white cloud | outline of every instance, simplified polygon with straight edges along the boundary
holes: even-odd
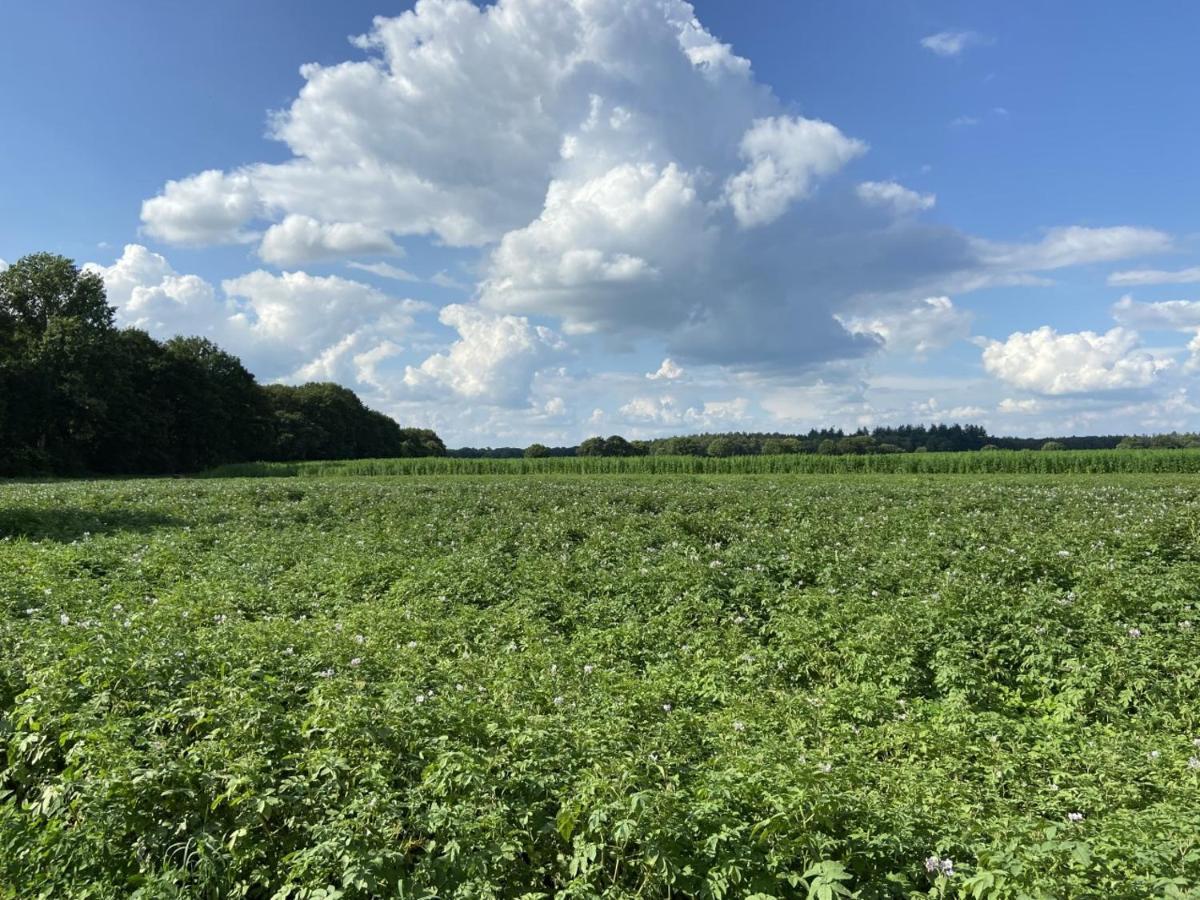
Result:
[[[8,268],[9,264],[4,260],[0,258],[0,272],[2,272]]]
[[[556,334],[548,328],[532,325],[526,318],[508,315],[496,315],[471,305],[453,304],[442,309],[438,317],[443,324],[456,330],[460,336],[445,352],[431,355],[418,366],[406,368],[403,380],[406,387],[419,395],[450,394],[487,404],[518,407],[526,401],[534,374],[564,348]]]
[[[705,223],[705,212],[697,196],[692,177],[671,164],[661,170],[651,164],[625,164],[580,183],[552,182],[543,212],[530,226],[507,234],[491,257],[488,276],[481,289],[482,303],[493,308],[536,311],[560,316],[571,333],[623,326],[639,318],[675,320],[685,315],[687,297],[662,294],[662,285],[687,278],[697,251],[713,243],[714,235]]]
[[[897,215],[909,215],[932,208],[936,202],[936,196],[932,194],[922,194],[907,188],[893,181],[878,182],[870,181],[860,183],[856,189],[856,193],[863,202],[870,205],[888,208]]]
[[[684,373],[684,369],[668,357],[663,360],[659,368],[655,372],[646,374],[646,378],[652,380],[674,380],[680,378]]]
[[[910,352],[919,356],[969,336],[971,320],[970,313],[956,307],[948,296],[926,298],[910,306],[881,310],[870,316],[853,316],[842,319],[844,325],[853,333],[878,336],[890,351]]]
[[[1041,241],[1034,244],[1003,244],[984,241],[977,242],[981,256],[989,265],[1010,269],[1039,271],[1165,252],[1172,248],[1171,236],[1157,230],[1130,226],[1102,227],[1067,226],[1049,229]]]
[[[369,285],[335,276],[313,276],[300,271],[277,275],[261,270],[222,282],[221,293],[199,276],[177,274],[165,258],[140,245],[129,244],[115,263],[107,267],[89,263],[84,268],[102,275],[109,302],[116,307],[120,324],[138,327],[163,340],[177,334],[203,334],[240,357],[262,379],[317,377],[313,373],[340,373],[337,379],[353,385],[364,370],[352,364],[355,356],[365,354],[364,360],[377,368],[379,346],[397,346],[413,327],[413,315],[431,308],[421,301],[391,298]]]
[[[975,31],[966,30],[952,31],[948,30],[929,35],[921,39],[921,46],[942,57],[957,57],[970,47],[984,43],[984,37]]]
[[[295,266],[310,262],[326,260],[361,254],[397,255],[399,249],[384,230],[359,223],[322,223],[308,216],[290,214],[281,222],[270,227],[265,234],[257,253],[264,261],[281,266]]]
[[[1026,415],[1040,413],[1044,407],[1042,402],[1033,398],[1019,399],[1003,398],[998,405],[998,411],[1004,414]]]
[[[1140,348],[1137,332],[1118,326],[1103,334],[1088,331],[1060,334],[1047,325],[1030,332],[1011,334],[1006,341],[988,341],[983,348],[983,365],[989,373],[1010,384],[1040,393],[1054,395],[1146,387],[1152,384],[1163,370],[1170,367],[1172,361],[1158,358]]]
[[[138,244],[128,244],[123,249],[122,256],[108,268],[94,263],[85,264],[83,269],[100,275],[104,281],[108,302],[117,309],[117,320],[121,325],[140,328],[159,338],[165,338],[177,334],[213,336],[220,332],[227,310],[219,300],[212,285],[195,275],[178,275],[165,258]]]
[[[1108,284],[1115,286],[1133,286],[1167,284],[1177,284],[1200,283],[1200,267],[1192,267],[1186,269],[1173,271],[1159,270],[1131,270],[1112,273],[1108,278]]]
[[[402,268],[385,262],[371,263],[352,262],[347,263],[348,267],[368,272],[387,279],[410,282],[420,281],[419,277]]]
[[[745,421],[750,414],[750,401],[742,396],[724,400],[709,400],[685,407],[669,394],[658,398],[643,396],[634,397],[620,407],[618,415],[628,422],[650,424],[667,427],[686,427],[694,430],[729,426],[730,424]]]
[[[228,175],[218,170],[210,170],[176,181],[168,181],[159,195],[143,202],[141,215],[146,233],[168,243],[184,245],[247,243],[256,239],[257,235],[243,227],[251,220],[262,214],[263,210],[258,190],[251,177],[243,173]]]
[[[746,168],[726,182],[726,194],[739,224],[746,229],[767,224],[782,216],[793,201],[807,196],[815,179],[834,173],[851,160],[867,151],[863,142],[847,137],[828,122],[784,116],[759,119],[744,133],[740,146],[740,154],[746,161]]]
[[[913,414],[922,420],[933,422],[957,422],[962,423],[968,420],[976,420],[987,414],[987,409],[977,405],[963,405],[946,408],[935,398],[931,397],[923,401],[913,403],[911,409]]]
[[[252,241],[264,229],[263,257],[283,264],[387,250],[393,239],[416,234],[449,246],[477,248],[474,300],[490,314],[547,317],[565,334],[597,333],[626,348],[648,336],[683,365],[721,364],[743,371],[797,371],[873,353],[879,341],[846,331],[838,319],[884,320],[920,299],[998,284],[1031,283],[1033,271],[1153,252],[1170,243],[1165,235],[1143,229],[1054,228],[1036,245],[1004,244],[978,239],[913,216],[935,199],[891,182],[866,182],[856,190],[836,173],[867,149],[832,123],[792,116],[740,55],[706,31],[683,0],[501,0],[486,6],[459,0],[425,0],[400,16],[379,18],[355,44],[364,55],[338,64],[304,66],[304,85],[291,104],[272,118],[272,134],[291,156],[279,163],[253,163],[170,182],[142,208],[146,232],[166,241],[188,243]],[[406,280],[412,273],[379,262],[351,264],[381,277]],[[463,291],[471,288],[441,271],[429,282]]]
[[[1136,301],[1128,295],[1121,298],[1112,308],[1113,317],[1118,323],[1132,327],[1153,330],[1170,330],[1191,331],[1200,328],[1200,301],[1164,301],[1148,303]]]

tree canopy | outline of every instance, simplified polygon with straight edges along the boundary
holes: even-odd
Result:
[[[69,259],[44,252],[25,256],[0,274],[0,475],[57,474],[151,474],[195,471],[220,464],[241,461],[443,455],[446,449],[435,432],[401,427],[388,416],[367,408],[353,392],[334,384],[260,386],[239,359],[203,337],[175,337],[161,343],[138,329],[118,329],[99,275],[79,270]]]

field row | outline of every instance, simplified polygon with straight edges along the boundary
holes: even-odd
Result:
[[[291,463],[248,463],[223,466],[208,473],[211,477],[314,477],[365,476],[660,474],[827,474],[1013,474],[1200,473],[1200,450],[1095,450],[1061,451],[1007,450],[972,452],[842,455],[793,454],[783,455],[711,457],[654,455],[635,457],[563,457],[520,459],[471,459],[435,457],[322,461]]]

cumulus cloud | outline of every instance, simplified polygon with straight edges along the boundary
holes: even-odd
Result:
[[[826,122],[785,116],[757,119],[743,137],[740,146],[740,154],[746,161],[746,168],[731,178],[726,185],[726,196],[741,227],[753,227],[769,223],[782,216],[792,202],[807,195],[816,179],[833,173],[867,149],[865,144],[842,134],[836,127]]]
[[[158,337],[166,337],[181,333],[215,337],[222,331],[224,320],[229,311],[219,299],[212,285],[195,275],[178,275],[164,257],[136,244],[127,244],[119,260],[107,267],[88,262],[83,269],[100,275],[104,281],[108,302],[117,309],[117,320],[123,325],[140,328]]]
[[[684,369],[668,357],[663,360],[659,368],[655,372],[646,374],[646,378],[652,380],[674,380],[680,378],[684,373]]]
[[[493,314],[472,305],[454,304],[442,308],[438,318],[442,323],[458,332],[459,337],[445,352],[431,355],[418,366],[407,366],[404,375],[404,384],[419,394],[431,396],[446,394],[497,405],[518,406],[525,404],[533,374],[564,348],[562,342],[550,328],[532,325],[525,317]]]
[[[0,258],[0,272],[2,272],[8,268],[9,264],[4,260]]]
[[[1061,334],[1047,325],[1030,332],[1015,332],[1004,341],[989,341],[983,347],[983,363],[986,370],[1007,383],[1043,394],[1055,395],[1147,387],[1152,384],[1163,370],[1170,367],[1172,361],[1158,358],[1139,348],[1139,335],[1134,331],[1118,326],[1103,334],[1089,331]]]
[[[926,298],[911,306],[881,311],[871,316],[846,317],[842,322],[852,333],[878,336],[889,350],[910,352],[919,356],[969,336],[971,320],[969,313],[956,307],[948,296]]]
[[[1200,267],[1192,267],[1181,270],[1152,270],[1144,269],[1123,271],[1112,273],[1108,278],[1108,284],[1115,286],[1133,286],[1167,284],[1177,284],[1200,283]]]
[[[985,42],[985,38],[977,32],[968,30],[948,30],[928,35],[920,40],[921,46],[939,56],[946,57],[958,57],[967,49]]]
[[[457,335],[447,347],[423,346],[424,361],[402,360],[403,327],[384,324],[387,308],[366,284],[354,290],[365,312],[356,317],[344,299],[330,311],[303,280],[254,272],[215,300],[245,317],[231,326],[278,345],[256,310],[282,289],[335,321],[328,330],[299,328],[303,347],[285,357],[294,368],[371,370],[380,383],[393,376],[396,396],[469,397],[484,403],[517,404],[563,335],[594,334],[608,346],[634,347],[643,339],[682,366],[721,365],[743,373],[802,373],[827,363],[859,358],[890,345],[924,353],[939,337],[966,333],[963,313],[924,300],[995,284],[1033,283],[1032,272],[1158,252],[1171,244],[1163,233],[1139,228],[1056,228],[1029,245],[989,241],[920,219],[936,199],[889,181],[863,181],[855,171],[867,145],[829,122],[797,116],[758,80],[749,62],[706,30],[684,0],[500,0],[487,6],[460,0],[420,0],[410,12],[376,19],[348,62],[302,67],[303,88],[271,121],[271,136],[283,145],[283,162],[256,162],[170,181],[142,207],[145,232],[168,243],[260,243],[262,259],[289,267],[308,260],[397,252],[394,240],[425,240],[478,255],[459,271],[478,273],[471,287],[442,272],[428,283],[475,292],[442,319]],[[356,269],[394,280],[411,280],[411,272],[384,262],[351,262]],[[283,366],[284,350],[272,349],[272,372]],[[343,285],[329,284],[330,297],[349,297]],[[533,323],[550,321],[554,338]]]
[[[1182,301],[1138,302],[1128,295],[1121,298],[1112,308],[1113,317],[1118,323],[1135,328],[1190,331],[1200,328],[1200,301]]]
[[[936,196],[932,194],[922,194],[907,188],[894,181],[870,181],[860,183],[856,189],[857,196],[866,204],[890,209],[897,215],[909,215],[932,208],[936,202]]]
[[[267,229],[257,253],[264,261],[281,266],[295,266],[310,262],[334,259],[352,255],[390,255],[399,253],[399,249],[383,229],[356,223],[322,223],[308,216],[293,214]]]
[[[217,170],[208,170],[184,179],[168,181],[159,195],[142,203],[141,217],[147,234],[169,243],[183,245],[207,245],[253,242],[258,235],[244,226],[262,213],[262,201],[253,179],[246,173],[227,174]]]
[[[684,406],[672,396],[666,395],[658,398],[643,396],[634,397],[618,409],[619,415],[629,422],[671,427],[686,427],[694,429],[724,427],[746,420],[750,413],[750,401],[743,397],[720,400],[707,400],[695,405]]]
[[[102,276],[109,302],[116,307],[120,324],[142,328],[161,340],[181,333],[207,336],[239,356],[261,379],[312,378],[317,373],[353,384],[365,370],[353,357],[366,353],[365,362],[377,370],[379,346],[395,346],[413,328],[413,315],[431,308],[420,301],[392,298],[369,285],[335,276],[314,276],[300,271],[278,275],[260,270],[222,282],[221,290],[195,275],[177,273],[163,256],[131,243],[111,267],[90,263],[83,267]]]

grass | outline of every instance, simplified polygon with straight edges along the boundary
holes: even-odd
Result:
[[[7,485],[0,494],[0,896],[116,898],[623,897],[1200,897],[1200,639],[1200,484],[1171,475],[1111,477],[385,478],[166,480]]]

